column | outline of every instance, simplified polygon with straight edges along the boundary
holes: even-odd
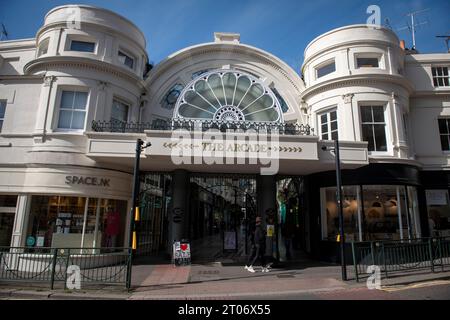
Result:
[[[179,241],[187,236],[186,227],[188,211],[189,181],[189,175],[187,171],[182,169],[173,171],[172,188],[172,192],[173,196],[172,203],[172,209],[169,213],[169,237],[170,241],[168,250],[169,249],[171,253],[173,241]]]
[[[25,240],[26,242],[28,224],[30,207],[31,201],[31,195],[22,195],[24,194],[18,196],[12,235],[11,240],[11,247],[20,247],[25,246]]]
[[[263,223],[263,227],[265,228],[267,224],[267,215],[271,212],[273,212],[275,219],[275,225],[277,220],[276,189],[276,175],[262,175],[258,177],[257,184],[257,215],[262,217]],[[275,233],[273,238],[267,238],[266,253],[267,255],[272,256],[274,252],[273,249],[273,244],[275,240]]]
[[[34,134],[42,137],[35,137],[35,141],[39,142],[43,142],[45,133],[48,126],[49,110],[51,95],[53,84],[56,79],[56,76],[46,76],[42,87],[41,92],[37,114],[36,123]]]

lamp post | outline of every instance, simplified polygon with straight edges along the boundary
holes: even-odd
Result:
[[[342,280],[347,281],[346,261],[345,256],[345,242],[344,223],[343,214],[342,191],[341,170],[340,163],[340,159],[339,142],[337,138],[334,142],[334,147],[329,148],[325,146],[322,147],[322,150],[334,150],[335,154],[336,179],[337,187],[338,216],[339,218],[339,236],[340,248],[341,264]]]
[[[139,204],[140,181],[139,177],[140,157],[142,151],[147,147],[151,146],[151,142],[147,142],[144,146],[144,141],[138,138],[136,142],[135,156],[134,171],[133,176],[132,199],[132,204],[130,222],[129,247],[136,251],[137,245],[137,241],[136,226],[135,222],[139,220],[139,214],[137,214],[139,210],[138,206]]]

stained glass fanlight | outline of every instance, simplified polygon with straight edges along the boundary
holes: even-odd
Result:
[[[174,118],[180,118],[204,120],[227,121],[282,122],[282,111],[278,100],[272,91],[263,84],[260,80],[253,76],[243,72],[235,70],[215,70],[203,74],[189,83],[182,92],[177,101],[174,112]]]

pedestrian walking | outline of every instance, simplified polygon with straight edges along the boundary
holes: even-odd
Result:
[[[266,236],[265,231],[261,225],[262,219],[261,217],[256,217],[256,225],[253,238],[252,239],[252,250],[247,263],[245,266],[245,269],[250,272],[254,273],[255,271],[253,267],[257,260],[259,259],[262,267],[262,272],[269,272],[269,268],[266,266],[265,259],[266,240]]]

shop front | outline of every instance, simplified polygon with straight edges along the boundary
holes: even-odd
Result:
[[[423,229],[427,227],[427,221],[419,212],[419,195],[421,191],[420,174],[416,167],[408,165],[384,164],[372,164],[358,169],[342,171],[343,193],[342,205],[343,209],[345,243],[362,241],[405,240],[424,237]],[[311,214],[317,216],[318,225],[312,226],[315,234],[314,238],[319,239],[315,244],[315,254],[322,259],[335,260],[339,258],[338,250],[340,238],[339,231],[338,203],[335,182],[335,172],[322,172],[308,177],[309,185],[312,190],[311,202],[315,204],[310,209]]]
[[[1,246],[37,248],[94,248],[107,248],[127,246],[128,219],[131,175],[121,172],[110,170],[83,168],[69,166],[64,168],[58,167],[48,168],[17,169],[9,172],[8,179],[1,180],[7,183],[0,186],[4,190],[14,191],[15,195],[7,194],[0,195],[0,232]],[[0,171],[0,179],[7,173]]]

